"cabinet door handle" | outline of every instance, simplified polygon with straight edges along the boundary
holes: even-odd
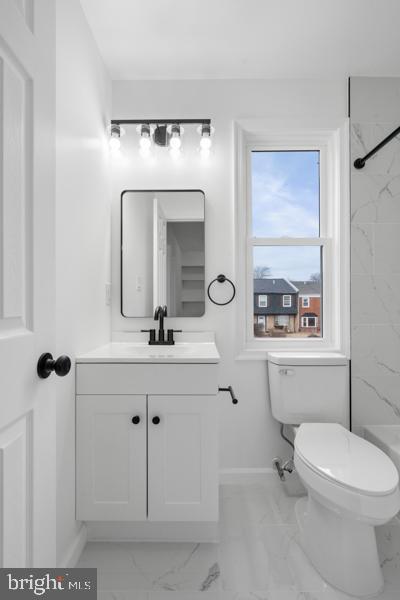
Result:
[[[156,416],[155,415],[152,419],[152,423],[155,425],[158,425],[160,422],[160,417]]]
[[[136,425],[140,423],[140,416],[136,415],[137,416],[132,417],[132,423]]]

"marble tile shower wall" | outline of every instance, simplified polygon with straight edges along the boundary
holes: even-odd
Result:
[[[351,285],[352,405],[353,429],[360,433],[364,424],[400,424],[400,139],[395,138],[359,171],[352,168],[351,175]],[[400,78],[352,78],[351,83],[350,104],[351,108],[351,160],[364,155],[400,124]]]

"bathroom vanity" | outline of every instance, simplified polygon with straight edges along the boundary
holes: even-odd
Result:
[[[154,347],[144,343],[121,342],[112,343],[76,358],[76,465],[77,469],[76,518],[85,521],[130,522],[216,522],[218,518],[218,460],[217,415],[218,372],[219,354],[212,338],[206,341]]]

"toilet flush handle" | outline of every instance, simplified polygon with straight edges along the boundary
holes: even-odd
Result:
[[[295,373],[293,369],[280,369],[279,372],[280,375],[289,376],[293,376]]]

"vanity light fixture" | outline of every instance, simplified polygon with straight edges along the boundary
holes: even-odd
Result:
[[[151,147],[151,135],[152,131],[150,125],[146,123],[147,124],[143,124],[139,125],[136,129],[138,134],[139,132],[140,136],[140,142],[139,142],[141,150],[148,151]]]
[[[140,139],[139,143],[140,147],[140,155],[145,158],[149,156],[151,150],[153,129],[148,123],[143,123],[145,124],[138,125],[136,129],[137,133],[140,135]]]
[[[171,149],[176,151],[180,150],[182,143],[181,137],[184,131],[183,127],[179,124],[176,124],[168,126],[167,131],[169,135],[169,144]]]
[[[111,152],[115,152],[119,150],[121,145],[120,137],[124,135],[125,131],[118,123],[114,123],[112,122],[109,128],[110,137],[109,142]]]
[[[214,132],[214,128],[209,124],[203,124],[198,127],[197,131],[201,137],[200,138],[200,149],[203,151],[209,151],[212,145],[212,136]]]
[[[200,143],[201,151],[208,154],[211,144],[211,137],[214,132],[210,119],[137,119],[133,120],[127,119],[115,119],[111,121],[110,132],[110,147],[117,150],[120,146],[120,136],[124,133],[120,124],[129,125],[136,125],[136,130],[139,136],[140,154],[143,156],[148,156],[153,142],[157,146],[170,148],[171,157],[176,158],[181,154],[182,138],[184,131],[183,125],[199,125],[197,130],[201,138]]]

